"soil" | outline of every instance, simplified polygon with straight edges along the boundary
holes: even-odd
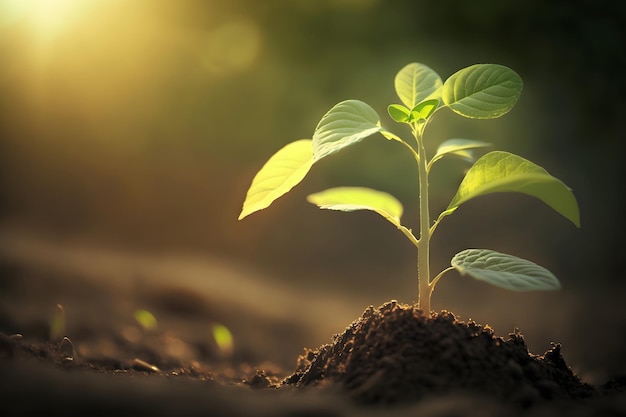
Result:
[[[370,307],[342,333],[333,336],[331,342],[279,363],[264,360],[263,346],[252,338],[242,341],[246,346],[229,352],[201,334],[216,318],[203,309],[205,300],[197,300],[195,295],[172,289],[152,295],[151,311],[158,312],[159,323],[168,322],[172,325],[149,329],[132,320],[120,320],[112,311],[123,308],[115,303],[105,315],[73,317],[74,325],[56,332],[38,308],[29,313],[28,303],[34,303],[33,286],[52,292],[53,273],[4,258],[0,270],[0,416],[45,415],[124,415],[332,416],[626,416],[626,378],[617,377],[595,387],[581,380],[567,364],[557,343],[541,356],[529,352],[521,332],[516,330],[505,338],[497,336],[489,326],[458,320],[454,314],[446,311],[425,315],[415,307],[391,301],[377,308]],[[105,304],[114,299],[99,287],[91,288],[68,275],[60,275],[55,283],[63,293],[71,293],[83,303],[102,303],[98,309],[106,312]],[[265,333],[283,324],[258,324]],[[296,334],[293,329],[282,328],[282,334]],[[238,308],[231,308],[231,317],[237,317]],[[15,316],[15,305],[22,314]],[[192,327],[183,331],[184,322]]]
[[[430,396],[458,391],[495,398],[523,407],[527,407],[540,401],[557,399],[580,400],[594,396],[594,389],[574,375],[561,355],[561,346],[556,344],[542,356],[530,354],[520,332],[509,334],[508,340],[494,336],[492,328],[473,323],[458,322],[453,314],[445,311],[426,316],[414,306],[401,305],[393,301],[375,309],[371,307],[342,334],[336,336],[331,344],[309,351],[301,357],[298,369],[285,382],[301,387],[323,385],[330,381],[341,384],[350,395],[364,403],[389,403],[417,401]]]

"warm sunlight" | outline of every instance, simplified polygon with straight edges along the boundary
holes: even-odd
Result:
[[[2,14],[0,21],[0,25],[6,25],[16,23],[24,23],[34,33],[41,39],[50,39],[72,22],[90,3],[76,0],[2,0],[0,3],[0,11]]]

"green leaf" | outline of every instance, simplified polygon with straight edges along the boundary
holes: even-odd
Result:
[[[397,74],[394,81],[396,93],[402,102],[407,108],[412,109],[421,102],[427,99],[438,99],[441,95],[442,80],[436,72],[427,66],[419,63],[410,63],[400,70]]]
[[[439,99],[432,99],[423,101],[418,104],[411,110],[410,115],[411,116],[410,121],[414,121],[427,120],[434,112],[438,108],[440,101]]]
[[[377,213],[399,228],[403,228],[400,221],[403,211],[403,206],[395,197],[387,193],[363,187],[336,187],[324,191],[309,195],[306,200],[323,209],[346,211],[369,210]]]
[[[396,198],[387,193],[363,187],[336,187],[324,191],[309,195],[306,199],[312,203],[323,209],[343,211],[347,212],[361,210],[368,210],[376,212],[398,228],[413,244],[417,246],[418,242],[417,238],[413,235],[411,230],[402,225],[400,221],[403,211],[403,206]]]
[[[388,106],[388,113],[396,122],[409,124],[415,122],[425,121],[431,116],[438,107],[440,102],[439,99],[429,99],[431,100],[426,100],[418,104],[410,110],[403,105],[395,104]]]
[[[316,127],[313,137],[313,153],[315,162],[344,148],[356,143],[369,136],[382,130],[378,114],[367,104],[358,100],[347,100],[337,104],[324,115]]]
[[[505,289],[516,291],[556,290],[560,288],[559,280],[548,270],[530,261],[513,256],[486,249],[466,249],[456,254],[451,261],[451,265],[463,275],[468,275],[474,278]]]
[[[400,221],[403,211],[403,206],[396,198],[387,193],[363,187],[336,187],[324,191],[309,195],[307,200],[323,209],[345,211],[368,210],[374,211],[384,217],[395,225],[400,225]]]
[[[468,139],[454,138],[456,139],[450,139],[445,141],[440,144],[435,154],[429,163],[431,165],[438,160],[446,156],[456,156],[474,162],[473,154],[470,150],[474,149],[492,146],[490,143]]]
[[[393,133],[386,130],[381,130],[380,134],[388,140],[395,140],[399,142],[404,142],[401,138]]]
[[[519,156],[504,151],[493,151],[479,158],[466,174],[450,204],[440,217],[451,214],[463,203],[479,196],[497,192],[519,192],[536,197],[572,222],[580,228],[580,218],[578,204],[572,192],[563,182],[552,176],[543,168]]]
[[[442,95],[444,104],[456,113],[469,118],[487,119],[500,117],[506,113],[514,106],[522,92],[523,84],[521,77],[514,71],[505,66],[494,64],[478,64],[460,70],[447,79],[443,86]]]
[[[410,121],[411,111],[403,105],[396,104],[388,105],[388,112],[391,118],[395,121],[401,123],[409,123]]]
[[[255,176],[247,192],[243,207],[238,219],[239,220],[257,211],[267,208],[277,199],[288,192],[304,178],[313,164],[312,141],[308,139],[303,139],[291,143],[282,148],[270,158]]]

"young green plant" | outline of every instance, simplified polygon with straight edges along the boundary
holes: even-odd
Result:
[[[580,217],[576,199],[568,187],[541,167],[517,155],[501,151],[491,151],[476,160],[475,151],[492,145],[485,142],[468,139],[449,139],[440,144],[434,155],[429,159],[425,152],[424,131],[436,113],[446,108],[461,116],[474,119],[491,119],[507,114],[516,103],[522,91],[523,83],[519,75],[508,67],[495,64],[476,64],[460,70],[443,82],[438,74],[426,65],[411,62],[395,76],[395,90],[402,104],[391,104],[387,111],[395,122],[409,125],[414,140],[408,142],[382,127],[378,113],[367,104],[358,100],[349,100],[338,103],[325,114],[318,124],[311,139],[301,139],[287,145],[274,154],[255,176],[247,193],[239,219],[266,208],[300,182],[316,162],[375,134],[402,144],[416,161],[419,180],[419,237],[401,223],[403,205],[390,194],[364,187],[343,187],[333,188],[307,196],[308,201],[324,209],[345,211],[368,210],[376,212],[399,229],[417,247],[418,281],[418,307],[427,314],[430,310],[430,299],[435,286],[445,272],[455,269],[462,274],[510,290],[522,291],[559,289],[561,284],[550,271],[528,260],[486,249],[466,249],[453,256],[450,267],[432,277],[430,271],[430,243],[432,235],[443,218],[453,213],[462,204],[476,197],[497,192],[519,192],[538,198],[580,228]],[[471,164],[450,204],[433,221],[429,209],[429,174],[434,164],[446,157],[462,158]]]

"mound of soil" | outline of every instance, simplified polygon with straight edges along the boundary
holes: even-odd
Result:
[[[339,386],[357,400],[367,403],[390,403],[416,401],[431,396],[461,392],[482,395],[525,407],[543,400],[562,399],[571,400],[589,398],[595,393],[593,387],[582,382],[567,365],[560,352],[560,345],[556,344],[542,356],[530,354],[521,334],[517,331],[509,336],[508,340],[494,336],[492,328],[471,322],[460,322],[449,312],[433,313],[428,317],[415,307],[393,301],[376,308],[370,307],[341,334],[334,336],[332,343],[313,350],[308,350],[299,358],[296,372],[284,380],[282,384],[300,387],[325,385],[332,383]]]

